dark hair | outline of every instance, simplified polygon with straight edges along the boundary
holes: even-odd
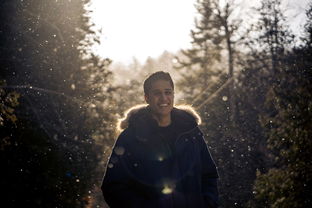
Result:
[[[152,74],[145,80],[143,85],[144,89],[144,93],[147,94],[152,87],[152,83],[158,80],[162,80],[169,81],[169,82],[173,90],[174,88],[174,86],[173,81],[169,73],[167,72],[162,71],[158,71]]]

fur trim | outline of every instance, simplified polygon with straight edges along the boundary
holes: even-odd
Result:
[[[120,131],[127,128],[129,124],[129,120],[131,116],[137,113],[138,111],[143,109],[147,107],[147,104],[142,104],[132,107],[126,111],[123,118],[119,119],[118,120],[117,126],[119,131]],[[201,119],[197,112],[191,106],[187,105],[178,105],[173,107],[185,111],[195,118],[196,121],[199,126],[201,123]]]
[[[129,124],[129,120],[132,115],[136,114],[139,110],[143,109],[148,105],[146,104],[139,104],[141,105],[137,105],[130,108],[124,113],[124,117],[120,119],[118,119],[117,127],[119,131],[120,131],[127,128]]]
[[[176,105],[178,106],[173,106],[176,107],[178,109],[183,110],[190,114],[191,115],[195,118],[197,124],[200,125],[202,123],[201,119],[199,115],[192,106],[188,105]]]

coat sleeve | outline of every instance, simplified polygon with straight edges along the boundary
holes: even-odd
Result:
[[[202,194],[205,201],[207,203],[207,207],[212,208],[214,208],[218,207],[219,203],[218,184],[217,186],[218,175],[216,167],[214,162],[209,151],[206,143],[205,142],[203,137],[201,137],[201,151],[202,181]]]
[[[104,198],[106,202],[111,208],[126,207],[136,207],[144,205],[146,201],[142,195],[136,187],[136,182],[132,178],[128,168],[129,166],[129,161],[127,157],[127,146],[125,140],[127,140],[127,133],[123,132],[119,137],[116,142],[114,146],[113,150],[108,163],[101,187]]]

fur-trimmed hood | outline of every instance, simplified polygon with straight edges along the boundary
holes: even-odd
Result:
[[[125,129],[130,126],[135,125],[138,119],[142,119],[146,118],[148,121],[150,118],[150,110],[148,105],[144,104],[142,105],[138,105],[133,107],[129,109],[125,112],[125,116],[118,121],[118,125],[119,130],[121,130]],[[193,123],[192,125],[196,126],[201,124],[201,119],[197,112],[190,106],[186,105],[179,105],[174,107],[172,111],[173,119],[175,119],[181,121],[181,119],[185,122],[189,123]],[[179,116],[179,119],[175,118]]]
[[[217,208],[218,197],[217,182],[218,174],[214,163],[209,152],[202,133],[198,127],[200,119],[196,112],[192,108],[181,106],[175,106],[171,112],[171,125],[164,128],[159,127],[156,120],[152,117],[150,107],[146,105],[142,105],[131,108],[127,112],[124,118],[120,120],[121,127],[125,130],[119,134],[110,158],[102,185],[103,196],[110,207],[142,207],[147,208],[154,207],[170,207],[174,205],[178,207],[195,207],[202,208],[206,207]],[[169,186],[170,197],[164,192]]]

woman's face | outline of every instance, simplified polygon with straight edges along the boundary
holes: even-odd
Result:
[[[149,105],[152,111],[156,116],[161,117],[165,117],[170,116],[171,110],[173,109],[174,99],[174,92],[172,86],[171,86],[169,81],[163,80],[157,80],[152,83],[152,86],[147,95],[145,95],[145,99],[146,101]]]

